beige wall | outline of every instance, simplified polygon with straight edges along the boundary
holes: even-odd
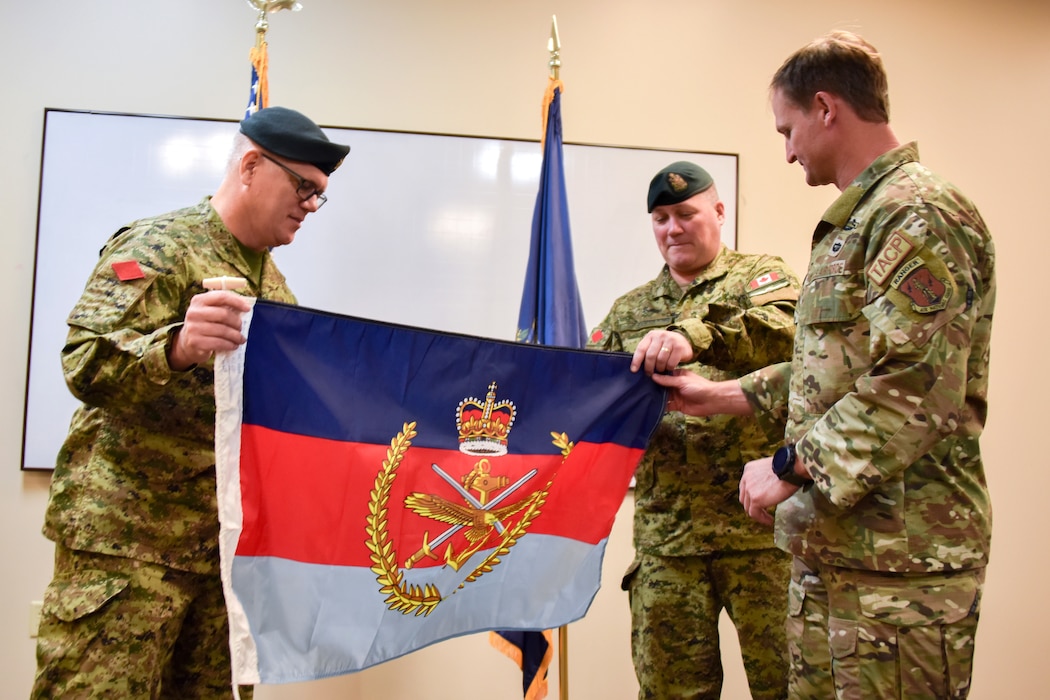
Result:
[[[1023,304],[1037,305],[1046,287],[1047,225],[1042,210],[1050,148],[1046,124],[1050,101],[1050,4],[1043,0],[885,0],[878,2],[723,0],[486,0],[304,0],[304,11],[274,15],[270,30],[271,103],[297,107],[326,125],[537,139],[551,13],[557,13],[563,44],[564,122],[567,141],[740,153],[740,249],[777,253],[803,271],[811,227],[835,191],[806,188],[800,168],[786,165],[768,106],[766,88],[770,75],[791,50],[834,27],[855,28],[883,51],[890,75],[894,126],[901,140],[919,139],[924,162],[956,182],[976,200],[997,238],[1000,288],[993,355],[991,413],[984,442],[995,509],[995,544],[985,597],[972,698],[1044,696],[1041,670],[1050,620],[1042,583],[1050,575],[1041,509],[1050,488],[1050,470],[1038,440],[1048,384],[1041,360],[1048,334],[1042,324],[1024,320]],[[254,14],[239,0],[143,1],[4,0],[0,6],[0,60],[4,76],[0,124],[2,240],[0,325],[7,334],[0,379],[0,518],[6,575],[0,578],[0,696],[25,697],[33,674],[33,643],[27,634],[29,601],[39,599],[50,575],[50,544],[39,535],[47,488],[47,474],[19,472],[19,463],[43,109],[49,107],[226,118],[237,118],[247,93],[247,52],[254,38]],[[264,688],[259,698],[516,698],[516,673],[477,636],[449,642],[356,675],[300,686]],[[589,617],[571,627],[571,689],[574,700],[632,698],[636,688],[629,662],[627,602],[617,588],[617,575],[629,560],[629,502],[621,514],[605,561],[609,575]],[[724,697],[747,697],[734,659]],[[621,236],[650,235],[645,231],[610,231],[610,246]]]

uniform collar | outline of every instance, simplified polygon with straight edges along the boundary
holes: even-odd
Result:
[[[911,142],[886,152],[874,160],[840,195],[823,214],[822,221],[836,228],[841,228],[845,226],[856,207],[869,191],[883,178],[892,171],[909,162],[917,161],[919,156],[917,142]]]
[[[229,230],[211,203],[211,196],[206,196],[199,205],[202,214],[206,217],[212,232],[212,239],[219,256],[226,262],[231,265],[246,279],[252,279],[251,268],[243,256],[238,241]],[[265,265],[266,254],[264,253],[263,265]]]

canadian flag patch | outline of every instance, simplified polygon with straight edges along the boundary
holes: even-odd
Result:
[[[764,274],[752,280],[749,284],[749,288],[753,291],[757,290],[781,280],[782,276],[777,272],[773,271]]]

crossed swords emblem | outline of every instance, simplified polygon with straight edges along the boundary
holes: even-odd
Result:
[[[432,494],[414,493],[405,498],[405,503],[414,513],[452,525],[430,542],[425,532],[422,547],[405,561],[404,569],[409,569],[424,557],[439,559],[431,550],[445,542],[462,529],[469,527],[466,537],[474,546],[458,556],[453,556],[451,544],[445,554],[446,563],[456,570],[484,543],[490,529],[495,528],[501,535],[505,530],[502,520],[514,515],[528,505],[528,498],[502,508],[496,507],[538,474],[538,469],[533,469],[520,478],[491,501],[484,503],[475,497],[454,478],[445,472],[435,463],[431,468],[467,502],[466,506]]]

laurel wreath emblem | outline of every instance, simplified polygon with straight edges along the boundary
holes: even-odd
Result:
[[[399,611],[406,615],[413,613],[417,616],[428,616],[444,598],[435,584],[428,583],[422,586],[405,583],[403,572],[397,563],[398,557],[388,531],[388,503],[396,472],[416,435],[416,422],[404,423],[401,431],[392,440],[381,469],[377,474],[370,496],[365,543],[371,553],[371,571],[376,574],[380,593],[386,595],[385,602],[390,610]],[[498,546],[466,577],[457,590],[476,580],[493,569],[525,533],[535,518],[539,515],[553,481],[529,496],[521,518],[516,524],[503,532]],[[563,457],[567,457],[573,446],[565,434],[551,433],[555,443],[562,451]]]

